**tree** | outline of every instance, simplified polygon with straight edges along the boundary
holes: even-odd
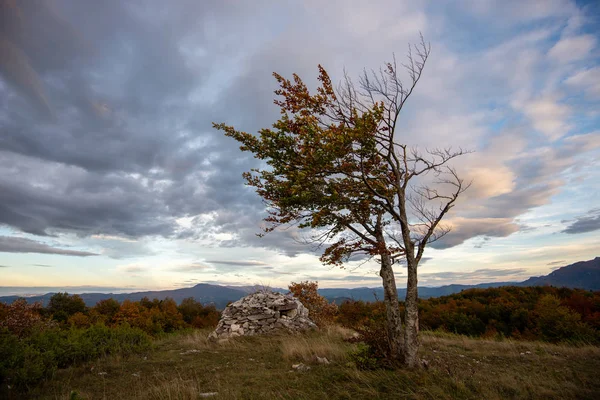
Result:
[[[102,321],[108,325],[113,324],[115,315],[119,312],[120,308],[120,303],[116,300],[112,298],[104,299],[99,301],[92,309],[94,317]]]
[[[87,310],[85,303],[81,297],[77,294],[71,295],[59,292],[51,296],[47,307],[54,320],[61,322],[66,322],[68,318],[78,312],[85,313]]]
[[[361,254],[368,258],[378,257],[385,295],[388,342],[391,356],[411,367],[417,366],[418,339],[417,270],[426,246],[448,233],[449,229],[439,223],[468,187],[449,162],[466,152],[449,148],[420,150],[397,142],[399,114],[419,81],[430,52],[430,46],[422,39],[418,46],[409,46],[408,62],[403,65],[410,79],[408,86],[401,81],[396,61],[386,63],[380,71],[363,72],[357,87],[347,75],[336,90],[326,70],[319,65],[319,86],[316,94],[311,94],[299,76],[294,73],[292,82],[278,74],[273,74],[281,87],[274,93],[280,97],[274,101],[281,108],[281,118],[269,129],[263,129],[255,136],[222,123],[212,125],[241,143],[240,150],[252,152],[255,157],[266,162],[267,167],[243,173],[247,184],[254,187],[269,208],[263,235],[283,225],[295,224],[300,228],[314,229],[313,241],[325,247],[320,260],[326,264],[342,266],[352,255]],[[406,263],[408,275],[404,330],[401,321],[393,265],[401,261]],[[425,178],[432,178],[434,182],[427,184]]]

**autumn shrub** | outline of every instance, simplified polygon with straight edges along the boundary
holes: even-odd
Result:
[[[115,320],[115,316],[119,311],[121,307],[120,303],[116,300],[112,298],[100,300],[90,311],[90,316],[93,322],[102,322],[108,325],[114,324]]]
[[[349,300],[343,302],[338,308],[338,312],[335,319],[336,322],[346,328],[355,329],[371,323],[371,321],[379,321],[383,323],[386,317],[385,314],[385,306],[383,302],[367,302],[361,301]]]
[[[28,304],[26,300],[22,298],[14,301],[9,305],[3,305],[2,313],[0,315],[0,328],[5,328],[10,332],[16,336],[21,337],[29,335],[33,329],[38,328],[51,327],[53,323],[41,315],[41,313],[43,308],[41,303]]]
[[[569,342],[575,344],[600,344],[600,292],[589,292],[577,289],[546,287],[498,287],[500,288],[471,289],[447,296],[419,300],[419,321],[421,330],[440,331],[470,336],[499,340],[510,338],[521,340],[541,340],[551,342]],[[358,331],[367,327],[372,327],[376,321],[380,321],[383,327],[385,318],[385,308],[383,302],[346,301],[339,306],[336,322],[343,326]],[[403,304],[400,302],[400,311],[403,312]],[[372,332],[366,332],[364,336],[370,336]]]
[[[88,327],[92,324],[90,318],[88,316],[81,312],[77,312],[68,318],[67,322],[69,326],[75,327],[78,328],[84,328]]]
[[[329,303],[326,298],[318,294],[318,282],[314,282],[304,281],[305,282],[296,283],[292,282],[288,288],[294,297],[296,297],[309,311],[309,318],[320,327],[332,324],[338,311],[338,307],[333,303]]]
[[[213,305],[203,306],[201,303],[190,297],[183,300],[179,306],[177,307],[185,322],[195,328],[202,329],[212,327],[216,327],[220,318],[220,314]]]
[[[562,342],[566,341],[591,343],[595,342],[598,336],[591,327],[581,321],[581,315],[566,306],[562,306],[560,301],[556,296],[548,294],[541,297],[536,306],[536,323],[539,334],[543,340],[554,342]]]

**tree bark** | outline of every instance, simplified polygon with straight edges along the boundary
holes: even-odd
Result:
[[[384,293],[384,301],[386,308],[386,326],[388,339],[388,343],[392,360],[397,361],[401,361],[403,356],[403,340],[402,329],[397,290],[395,279],[392,266],[392,260],[390,254],[381,254],[381,266],[380,275],[383,281]]]
[[[418,358],[419,342],[418,334],[419,328],[418,307],[417,264],[413,257],[408,256],[407,259],[407,268],[408,272],[407,281],[407,290],[405,302],[405,318],[404,341],[404,364],[410,368],[414,368],[420,366]]]

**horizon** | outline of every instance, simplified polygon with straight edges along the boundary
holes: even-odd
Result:
[[[521,281],[576,262],[596,258],[600,247],[600,208],[597,203],[600,181],[600,4],[593,1],[558,0],[554,1],[383,1],[370,6],[356,1],[244,3],[181,1],[164,7],[162,2],[135,3],[58,0],[32,11],[25,3],[15,6],[23,24],[6,24],[0,31],[1,51],[23,56],[0,58],[0,280],[1,288],[107,288],[136,291],[177,289],[203,283],[236,286],[263,285],[286,288],[291,282],[318,281],[322,288],[381,287],[377,262],[351,259],[343,269],[321,265],[318,250],[301,243],[311,232],[290,227],[257,238],[266,210],[258,195],[244,185],[242,173],[261,164],[239,150],[239,144],[211,128],[211,122],[224,122],[252,134],[278,119],[272,71],[289,78],[295,72],[314,90],[320,63],[337,83],[346,71],[355,80],[362,69],[377,69],[394,55],[403,62],[409,43],[418,43],[421,32],[433,48],[423,76],[403,111],[400,125],[402,142],[424,148],[450,146],[473,150],[454,165],[463,177],[474,182],[443,222],[453,229],[447,236],[427,248],[419,268],[419,287]],[[405,288],[407,274],[400,265],[395,271],[398,288]],[[36,41],[21,40],[20,28]],[[0,18],[11,23],[9,6]]]
[[[135,288],[131,287],[127,288],[88,286],[64,286],[60,287],[52,286],[22,287],[0,286],[0,297],[16,296],[25,297],[25,298],[63,292],[70,294],[130,294],[144,292],[164,291],[191,288],[201,285],[220,286],[231,288],[237,288],[260,287],[260,284],[252,285],[225,285],[214,282],[209,283],[199,282],[186,287],[186,286],[174,288]],[[474,286],[483,284],[504,283],[521,283],[522,281],[498,281],[494,282],[478,282],[466,284],[455,282],[437,286],[419,285],[419,288],[438,288],[448,286]],[[324,289],[379,289],[383,287],[380,283],[378,286],[355,286],[333,287],[319,287],[319,290]],[[286,287],[268,287],[274,290],[278,289],[287,290]],[[571,266],[569,265],[553,268],[552,272],[564,267]],[[578,262],[585,262],[592,261],[600,257],[596,257],[591,260],[581,260]],[[535,278],[540,276],[532,276],[524,280],[531,278]]]

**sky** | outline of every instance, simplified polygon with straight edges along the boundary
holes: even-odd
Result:
[[[450,146],[473,150],[455,166],[463,177],[474,182],[445,220],[453,231],[425,251],[425,262],[418,267],[420,286],[525,280],[568,264],[600,256],[600,5],[593,1],[545,0],[316,1],[151,0],[64,0],[29,2],[0,1],[0,294],[52,290],[83,291],[125,291],[187,287],[199,283],[285,287],[292,282],[318,279],[320,287],[381,286],[377,262],[350,261],[343,270],[321,265],[318,249],[300,243],[311,233],[290,228],[257,237],[266,208],[252,188],[245,187],[242,173],[260,165],[233,140],[212,128],[212,122],[224,122],[249,133],[273,125],[280,112],[273,102],[276,85],[272,72],[288,77],[297,72],[311,89],[316,87],[317,65],[322,64],[335,82],[381,66],[394,57],[403,61],[410,43],[417,43],[421,33],[432,48],[421,81],[400,115],[398,141],[422,148]],[[405,270],[398,264],[396,274],[399,287],[405,287]]]

